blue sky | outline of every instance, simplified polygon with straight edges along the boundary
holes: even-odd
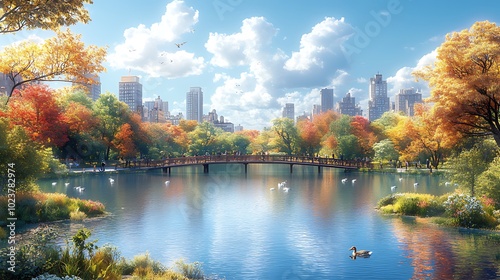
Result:
[[[369,78],[380,72],[387,81],[391,99],[400,88],[414,87],[420,89],[425,97],[430,93],[425,82],[416,82],[410,74],[413,70],[432,63],[435,58],[435,50],[444,40],[445,34],[469,28],[475,21],[487,20],[500,23],[500,1],[367,0],[359,1],[338,1],[328,0],[306,1],[222,0],[160,0],[137,1],[123,0],[96,0],[88,8],[92,20],[89,24],[72,26],[71,30],[81,34],[84,43],[108,47],[107,72],[101,74],[102,90],[117,94],[119,77],[130,74],[140,76],[145,100],[159,96],[168,103],[171,113],[185,112],[185,94],[191,86],[201,86],[204,93],[204,113],[214,109],[227,120],[251,130],[270,126],[270,120],[281,116],[281,109],[286,101],[295,103],[296,116],[311,112],[313,104],[319,104],[319,89],[326,87],[334,88],[336,103],[349,91],[367,114],[368,86]],[[0,46],[35,36],[46,38],[54,34],[49,31],[25,31],[12,35],[1,35]],[[179,48],[174,43],[187,42]]]

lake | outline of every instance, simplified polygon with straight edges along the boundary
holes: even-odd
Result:
[[[391,193],[391,186],[396,185],[398,192],[418,192],[438,195],[454,191],[438,176],[423,176],[390,174],[346,173],[339,169],[323,168],[319,174],[316,167],[295,166],[291,175],[288,165],[249,165],[247,175],[242,165],[210,165],[210,174],[204,174],[202,167],[190,167],[174,168],[170,177],[160,172],[111,174],[86,174],[65,179],[40,181],[41,189],[50,192],[63,192],[70,196],[101,201],[111,214],[105,218],[58,224],[63,231],[73,235],[83,224],[94,232],[91,239],[98,239],[98,245],[111,244],[117,247],[123,256],[129,259],[136,255],[148,252],[152,258],[170,267],[178,259],[188,262],[201,261],[206,274],[232,279],[492,279],[500,277],[500,238],[498,233],[487,231],[450,228],[430,224],[416,223],[413,218],[381,215],[374,209],[379,199]],[[350,246],[373,251],[371,258],[350,259]],[[283,182],[289,188],[287,192],[277,186]],[[84,192],[75,191],[74,186],[86,187]]]

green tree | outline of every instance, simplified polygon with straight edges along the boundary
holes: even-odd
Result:
[[[294,120],[287,118],[278,118],[273,121],[272,131],[277,135],[277,146],[280,151],[284,152],[289,155],[293,154],[296,148],[296,145],[299,137],[297,129],[294,124]]]
[[[484,195],[493,199],[494,199],[496,206],[500,206],[500,155],[498,155],[490,164],[487,170],[482,173],[479,177],[478,180],[477,193],[480,195]]]
[[[50,148],[46,148],[35,142],[29,138],[24,129],[20,126],[9,124],[8,120],[4,118],[0,118],[0,169],[6,170],[13,164],[11,167],[15,172],[16,192],[29,192],[37,190],[36,181],[41,175],[52,170],[61,169],[65,168],[59,164],[57,160],[52,157],[52,152]],[[2,193],[5,194],[7,191],[7,176],[1,176]]]
[[[119,100],[114,94],[108,93],[103,93],[96,101],[94,105],[94,114],[96,117],[98,122],[97,127],[99,138],[106,148],[103,155],[105,160],[109,160],[110,151],[113,145],[112,143],[116,134],[124,123],[129,113],[127,105]]]
[[[471,195],[475,197],[475,188],[479,182],[479,177],[483,172],[487,170],[489,165],[493,160],[496,155],[495,148],[492,147],[491,141],[484,141],[482,144],[474,146],[472,149],[463,151],[458,155],[450,158],[446,164],[446,166],[449,170],[448,176],[452,182],[457,183],[462,188],[469,190]]]
[[[203,122],[196,127],[193,131],[188,133],[191,144],[189,148],[191,154],[203,155],[206,153],[224,152],[218,149],[217,144],[218,136],[224,132],[221,129],[214,127],[213,124],[207,122]]]
[[[380,160],[395,160],[399,158],[399,154],[397,150],[395,148],[393,142],[389,139],[385,139],[381,141],[374,144],[373,148],[375,152],[375,159]]]

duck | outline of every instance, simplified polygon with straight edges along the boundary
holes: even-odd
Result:
[[[414,183],[414,187],[416,187],[420,184],[418,182],[416,183]]]
[[[353,257],[370,257],[372,253],[372,251],[364,250],[356,250],[358,249],[354,246],[353,246],[348,250],[352,250],[353,251],[352,254]]]

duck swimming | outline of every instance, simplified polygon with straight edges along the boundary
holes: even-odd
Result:
[[[372,251],[364,250],[356,250],[358,249],[354,246],[353,246],[348,250],[352,250],[353,251],[352,256],[355,257],[370,257],[372,253]]]

